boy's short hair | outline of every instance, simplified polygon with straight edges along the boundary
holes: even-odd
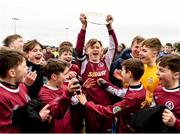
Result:
[[[85,48],[86,49],[90,46],[95,45],[93,44],[99,43],[102,48],[102,44],[101,41],[98,40],[94,38],[93,38],[91,39],[86,43]]]
[[[141,42],[145,40],[145,38],[141,36],[137,36],[133,38],[131,45],[131,48],[133,46],[135,42],[138,44]]]
[[[32,50],[37,44],[43,49],[43,45],[35,39],[33,40],[31,40],[25,43],[23,47],[23,51],[27,53],[28,52]]]
[[[133,73],[134,80],[139,80],[142,76],[144,72],[144,64],[139,59],[131,58],[130,59],[124,60],[121,65],[124,66],[125,70],[127,71],[131,71],[132,75]]]
[[[1,49],[0,50],[0,76],[1,78],[5,78],[7,77],[7,73],[9,69],[16,67],[22,63],[25,57],[23,53],[19,51],[8,49],[3,48]]]
[[[60,44],[59,45],[59,49],[62,47],[69,47],[73,48],[73,44],[72,43],[68,41],[65,41]]]
[[[176,54],[168,54],[170,55],[166,55],[158,59],[157,62],[159,65],[159,66],[164,67],[168,67],[168,69],[169,69],[173,72],[180,72],[180,56]]]
[[[68,47],[61,47],[59,50],[59,56],[61,56],[63,52],[68,52],[73,53],[73,52],[72,48]]]
[[[172,48],[174,46],[170,43],[166,43],[165,46],[168,46]]]
[[[45,74],[48,80],[52,79],[51,78],[52,73],[53,74],[57,74],[58,75],[60,73],[65,72],[63,71],[67,68],[65,67],[69,67],[69,64],[67,62],[57,59],[59,60],[50,58],[47,62],[45,66],[44,66],[46,74]]]
[[[21,38],[23,37],[17,34],[12,34],[14,35],[10,35],[6,37],[3,41],[4,46],[9,47],[10,44],[19,38]]]
[[[142,46],[145,46],[151,49],[156,51],[158,55],[161,49],[161,45],[162,47],[160,40],[157,38],[150,38],[145,40],[144,40],[142,44]]]

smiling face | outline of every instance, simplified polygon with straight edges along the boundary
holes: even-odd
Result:
[[[172,50],[172,47],[171,46],[167,46],[167,44],[164,48],[164,52],[168,54],[171,54]]]
[[[43,57],[42,49],[37,43],[34,48],[27,53],[26,56],[28,60],[29,61],[35,64],[41,64]]]
[[[143,42],[138,43],[135,41],[132,46],[131,48],[132,52],[132,56],[135,58],[139,58],[139,54],[142,43]]]
[[[62,52],[63,53],[59,56],[59,60],[60,59],[67,62],[71,64],[72,60],[72,52],[69,51],[66,51]]]
[[[63,87],[64,82],[66,78],[65,77],[69,71],[69,67],[66,67],[64,71],[65,72],[61,72],[57,75],[56,76],[55,81],[56,79],[56,86],[60,88],[61,87]]]
[[[88,46],[86,52],[89,57],[89,61],[96,63],[98,63],[100,60],[102,56],[103,50],[103,49],[100,43],[99,42],[95,42],[97,43]]]
[[[163,67],[158,65],[157,68],[158,66],[158,70],[157,75],[159,79],[160,84],[166,88],[171,88],[172,82],[173,84],[174,79],[173,76],[174,78],[174,73],[169,69],[167,67]]]
[[[163,86],[168,89],[169,88],[174,88],[178,86],[179,86],[180,74],[180,56],[179,56],[175,54],[170,54],[165,56],[164,56],[158,59],[157,61],[157,65],[158,69],[157,76],[159,77],[160,83]]]
[[[150,65],[154,60],[155,58],[156,60],[156,52],[149,48],[149,47],[144,46],[140,48],[142,49],[141,50],[139,54],[140,56],[140,60],[145,64]]]

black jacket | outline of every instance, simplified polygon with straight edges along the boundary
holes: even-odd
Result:
[[[163,133],[167,132],[170,133],[176,132],[175,129],[167,127],[162,121],[162,114],[164,110],[167,107],[165,106],[154,106],[156,107],[152,107],[145,109],[141,110],[134,114],[133,115],[131,118],[130,122],[130,126],[135,130],[135,132],[154,133]]]
[[[37,99],[33,99],[24,106],[19,108],[18,109],[13,111],[13,115],[12,118],[13,125],[17,126],[21,128],[21,132],[30,133],[32,133],[37,132],[35,133],[44,132],[48,132],[49,130],[49,124],[46,122],[42,122],[40,116],[39,117],[39,112],[43,107],[42,103]]]
[[[29,86],[27,86],[29,93],[29,95],[31,99],[39,97],[38,96],[39,92],[45,81],[45,73],[44,69],[42,65],[38,65],[34,64],[31,62],[27,61],[26,64],[27,62],[27,66],[31,71],[35,71],[36,69],[37,75],[36,79],[33,85]]]

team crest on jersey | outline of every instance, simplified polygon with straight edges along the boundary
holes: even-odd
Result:
[[[153,82],[153,78],[151,77],[147,79],[147,82],[150,86]]]
[[[104,65],[103,61],[102,63],[101,61],[98,65],[98,67],[103,67]]]
[[[167,101],[165,104],[165,105],[169,110],[173,110],[174,108],[174,103],[171,101]]]
[[[113,114],[115,114],[121,111],[121,108],[119,106],[115,106],[113,109]]]
[[[26,93],[25,97],[27,102],[29,102],[31,99]]]

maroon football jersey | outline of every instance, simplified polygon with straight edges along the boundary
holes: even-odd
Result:
[[[30,99],[28,95],[28,91],[25,85],[23,84],[19,84],[18,88],[16,89],[8,87],[0,83],[0,133],[15,133],[20,132],[20,128],[13,126],[12,122],[13,110],[17,110],[20,107],[24,106]]]
[[[88,78],[92,78],[96,81],[98,78],[102,78],[109,82],[109,75],[110,67],[117,49],[118,44],[116,36],[114,30],[112,30],[108,31],[109,35],[109,43],[108,50],[105,56],[101,59],[99,63],[93,63],[89,61],[88,60],[88,56],[84,53],[84,49],[85,39],[86,30],[81,29],[80,33],[78,35],[76,47],[77,61],[81,71],[81,75],[84,83]],[[86,130],[87,132],[96,133],[101,132],[107,133],[111,132],[112,120],[100,120],[96,118],[96,115],[92,116],[91,112],[86,110],[85,109]],[[110,94],[103,89],[99,87],[97,83],[96,84],[88,89],[82,88],[84,94],[85,92],[87,99],[92,101],[97,104],[100,104],[105,106],[109,105],[113,102],[111,94]]]
[[[178,87],[174,89],[169,90],[164,88],[164,87],[159,86],[155,91],[154,94],[154,100],[157,106],[158,105],[164,105],[168,107],[168,109],[172,111],[177,119],[175,126],[175,127],[179,133],[180,131],[180,100],[179,102],[180,96],[180,88]]]
[[[140,88],[129,88],[126,93],[126,94],[123,99],[123,100],[118,102],[113,105],[108,106],[106,107],[101,105],[97,105],[92,102],[87,102],[86,104],[86,108],[92,111],[92,110],[97,113],[98,113],[99,116],[103,116],[109,118],[113,118],[117,116],[119,116],[118,131],[118,132],[123,133],[131,132],[127,126],[128,124],[128,118],[129,118],[131,113],[134,113],[141,109],[141,104],[145,99],[145,90],[142,85]]]
[[[73,127],[71,124],[71,119],[74,117],[71,117],[70,110],[71,100],[71,96],[68,90],[61,89],[55,88],[45,85],[41,88],[39,95],[39,99],[43,102],[42,103],[51,105],[50,106],[50,112],[53,117],[53,124],[51,128],[51,132],[62,133],[69,133],[73,132]]]

